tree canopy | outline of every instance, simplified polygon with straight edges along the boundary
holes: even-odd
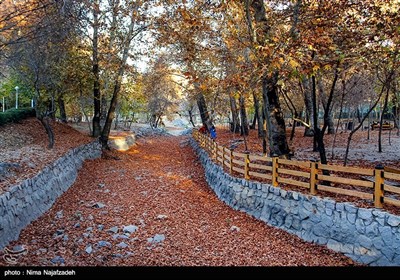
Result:
[[[214,123],[229,122],[233,133],[247,134],[249,127],[254,128],[257,122],[260,137],[264,143],[264,153],[274,156],[289,157],[292,152],[286,130],[289,123],[306,125],[306,134],[314,137],[314,150],[319,150],[323,162],[327,162],[323,137],[325,133],[335,133],[334,123],[335,119],[357,115],[376,104],[368,113],[379,107],[381,120],[391,112],[393,121],[398,124],[400,117],[399,82],[400,0],[341,0],[327,1],[305,0],[236,0],[232,1],[216,0],[150,0],[146,1],[118,0],[79,1],[75,0],[5,0],[0,2],[0,59],[2,67],[0,97],[4,97],[11,108],[11,91],[18,84],[22,90],[21,95],[29,107],[29,100],[33,99],[38,118],[42,120],[51,141],[51,126],[47,119],[57,117],[64,121],[79,117],[91,122],[92,135],[100,138],[106,149],[111,125],[119,117],[128,118],[138,113],[147,113],[149,122],[156,126],[160,118],[173,112],[186,113],[194,125],[196,119],[211,129]]]

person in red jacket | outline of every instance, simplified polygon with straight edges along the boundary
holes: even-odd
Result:
[[[207,129],[205,125],[203,125],[199,130],[200,133],[205,134],[207,133]]]

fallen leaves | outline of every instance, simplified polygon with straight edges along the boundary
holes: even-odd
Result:
[[[20,238],[9,245],[27,245],[28,253],[18,258],[18,265],[115,266],[295,266],[347,266],[356,264],[345,256],[327,249],[326,247],[308,243],[284,231],[269,226],[244,213],[233,210],[219,200],[208,186],[204,177],[204,171],[190,146],[179,147],[179,142],[188,138],[182,136],[140,139],[139,144],[124,152],[111,151],[112,155],[118,156],[121,160],[105,159],[96,159],[85,162],[74,185],[59,198],[51,209],[21,232]],[[91,207],[100,201],[105,207]],[[58,232],[63,237],[55,238],[54,234],[58,230],[63,230]]]
[[[55,145],[53,149],[48,149],[48,139],[44,129],[39,120],[35,118],[28,118],[17,124],[10,124],[0,127],[0,162],[19,163],[20,167],[7,175],[4,179],[0,178],[0,193],[6,191],[9,187],[34,176],[47,165],[63,155],[72,148],[91,142],[92,138],[77,131],[66,124],[55,122],[51,123],[55,136]]]

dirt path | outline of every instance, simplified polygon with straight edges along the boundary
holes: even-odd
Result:
[[[217,199],[213,192],[207,187],[202,168],[187,140],[184,136],[176,137],[165,137],[141,139],[133,148],[123,153],[112,153],[120,159],[100,159],[86,162],[75,184],[57,200],[53,207],[40,218],[23,230],[19,239],[8,246],[25,245],[28,249],[28,254],[17,257],[17,265],[49,266],[54,265],[79,266],[120,266],[124,265],[135,266],[229,266],[233,265],[248,266],[347,266],[355,265],[352,260],[325,247],[307,243],[281,230],[273,228],[241,212],[234,211]],[[2,260],[0,265],[9,265]]]

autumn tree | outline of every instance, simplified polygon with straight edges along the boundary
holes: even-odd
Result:
[[[184,1],[161,1],[164,11],[157,19],[157,42],[162,45],[170,48],[171,54],[175,54],[176,61],[181,67],[183,72],[194,88],[195,99],[199,109],[202,123],[210,129],[213,124],[212,111],[209,107],[213,98],[206,93],[212,92],[208,86],[212,80],[213,73],[216,69],[213,67],[214,63],[214,55],[211,48],[213,31],[210,25],[211,12],[210,8],[213,4],[208,1],[194,1],[190,2]]]
[[[23,4],[37,5],[39,7],[45,6],[46,8],[37,8],[31,9],[29,13],[23,13],[19,11],[22,6],[15,6],[15,10],[20,14],[18,23],[13,26],[13,31],[11,35],[16,34],[15,43],[8,46],[8,65],[15,69],[26,84],[30,86],[34,92],[36,115],[43,125],[49,138],[49,148],[52,148],[54,144],[54,137],[49,118],[54,118],[56,107],[55,103],[58,98],[62,98],[61,94],[63,86],[60,78],[62,69],[58,67],[66,57],[68,46],[68,38],[74,35],[74,28],[73,21],[69,20],[70,12],[74,7],[66,4],[62,6],[52,2],[43,2],[39,1],[36,3],[32,2]],[[25,12],[25,7],[21,9]]]
[[[155,60],[154,64],[144,76],[144,91],[147,97],[147,104],[148,112],[150,115],[150,126],[156,128],[162,123],[162,118],[169,115],[168,114],[177,112],[178,108],[178,89],[176,84],[172,81],[170,73],[171,72],[164,55]]]

